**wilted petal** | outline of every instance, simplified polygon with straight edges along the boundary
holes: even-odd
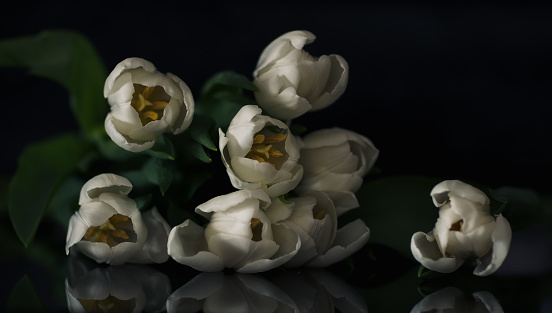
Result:
[[[208,251],[207,244],[204,234],[204,229],[200,226],[190,220],[186,220],[185,222],[173,228],[169,235],[167,247],[168,249],[168,254],[177,262],[191,267],[197,270],[209,272],[221,271],[224,267],[223,261],[216,255]]]
[[[422,232],[417,232],[412,236],[411,243],[411,251],[415,259],[425,267],[431,270],[443,273],[449,273],[454,271],[460,267],[465,260],[452,257],[444,257],[431,233],[427,235]]]
[[[474,271],[474,274],[480,276],[486,276],[495,272],[502,264],[508,253],[510,247],[512,232],[509,222],[500,214],[496,219],[496,224],[491,236],[491,239],[493,243],[492,249],[488,253],[488,254],[482,257],[477,260],[479,264]]]

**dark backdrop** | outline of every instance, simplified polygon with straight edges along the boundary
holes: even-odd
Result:
[[[339,101],[327,109],[301,117],[299,121],[312,129],[335,126],[352,129],[369,137],[381,151],[378,165],[386,174],[412,174],[437,176],[446,179],[478,180],[492,187],[511,185],[549,192],[552,156],[551,142],[552,52],[552,6],[531,3],[451,2],[436,4],[423,2],[357,1],[250,1],[156,1],[71,1],[19,2],[0,19],[0,38],[33,34],[48,28],[70,28],[84,33],[95,46],[109,71],[124,58],[138,56],[150,60],[163,72],[171,72],[182,78],[197,96],[202,83],[218,70],[231,69],[250,77],[262,49],[277,36],[291,30],[308,29],[319,38],[305,49],[313,55],[336,53],[343,56],[350,65],[349,87]],[[1,87],[2,175],[11,175],[15,169],[17,156],[25,145],[77,127],[71,115],[65,90],[54,83],[27,75],[22,70],[0,69]]]

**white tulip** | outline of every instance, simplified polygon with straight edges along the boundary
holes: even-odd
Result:
[[[268,45],[261,54],[254,72],[254,84],[260,89],[255,94],[256,100],[266,113],[276,118],[287,120],[295,118],[309,111],[314,111],[322,109],[332,104],[343,94],[347,86],[349,69],[347,62],[341,56],[333,54],[328,56],[324,55],[317,58],[310,55],[302,49],[304,45],[311,43],[315,40],[315,36],[307,31],[292,31],[281,36]]]
[[[165,248],[170,228],[168,224],[158,212],[156,208],[141,214],[134,201],[126,195],[132,190],[132,185],[126,178],[113,174],[101,174],[88,181],[81,190],[79,203],[81,208],[70,218],[66,243],[66,253],[68,254],[72,251],[79,251],[99,263],[105,263],[116,265],[128,262],[135,263],[163,263],[169,258]]]
[[[170,233],[168,243],[168,253],[176,261],[201,271],[213,272],[228,268],[234,268],[237,272],[248,273],[263,272],[277,267],[285,263],[296,254],[301,245],[297,234],[283,225],[272,224],[262,209],[270,203],[270,199],[262,190],[241,190],[225,195],[216,197],[197,207],[196,212],[210,220],[205,229],[189,220],[173,228]]]
[[[504,312],[498,300],[494,296],[493,294],[487,291],[481,291],[472,293],[473,299],[467,297],[458,289],[454,287],[447,287],[424,297],[419,303],[415,305],[410,313],[436,312],[437,313],[443,312],[452,313],[459,312],[479,312],[500,313]]]
[[[230,123],[226,135],[219,129],[219,148],[230,179],[233,186],[238,189],[264,189],[270,197],[286,194],[297,186],[303,175],[303,167],[298,162],[300,155],[300,141],[289,131],[288,126],[279,120],[261,114],[261,109],[254,105],[248,105],[241,108]]]
[[[304,168],[304,177],[295,191],[299,193],[303,193],[309,190],[318,190],[333,193],[336,198],[340,195],[342,199],[349,199],[349,202],[356,201],[354,194],[361,186],[365,175],[371,170],[380,152],[368,138],[351,131],[339,128],[317,130],[301,138],[303,145],[299,162]],[[341,209],[339,214],[343,213]]]
[[[370,233],[364,222],[358,219],[337,230],[337,215],[334,203],[328,195],[319,191],[310,191],[302,196],[290,199],[285,203],[276,198],[267,209],[267,215],[272,222],[283,224],[297,233],[301,240],[301,247],[298,253],[284,265],[288,267],[298,267],[304,265],[310,267],[325,267],[341,261],[361,249],[368,241]]]
[[[411,241],[411,250],[415,258],[425,267],[438,272],[449,273],[455,271],[469,258],[477,258],[478,265],[474,271],[475,275],[486,276],[495,272],[502,264],[508,252],[512,234],[510,224],[500,213],[497,217],[490,215],[490,200],[482,191],[458,180],[448,180],[440,183],[434,187],[431,193],[435,206],[439,207],[439,217],[433,230],[427,234],[419,231],[413,235]]]
[[[175,134],[183,132],[191,124],[194,112],[194,100],[191,92],[187,85],[179,78],[171,73],[165,74],[159,73],[153,64],[141,58],[128,58],[118,64],[106,79],[104,87],[104,94],[110,105],[111,111],[107,116],[105,122],[105,130],[112,140],[123,149],[134,152],[140,152],[151,148],[159,136],[168,132]]]

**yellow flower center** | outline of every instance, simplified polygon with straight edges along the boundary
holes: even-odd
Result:
[[[100,226],[94,226],[89,228],[84,236],[84,239],[93,242],[102,242],[108,244],[111,248],[122,242],[135,242],[136,238],[131,219],[129,217],[119,214],[115,214]]]
[[[111,312],[115,313],[120,312],[130,312],[134,311],[136,304],[136,299],[121,300],[111,295],[106,298],[101,300],[89,299],[78,299],[85,311],[85,312],[90,313],[94,312],[103,313]]]
[[[282,165],[273,160],[276,158],[280,158],[285,155],[279,149],[284,149],[284,141],[287,137],[287,134],[281,133],[270,135],[266,134],[269,132],[273,132],[272,130],[268,130],[265,128],[264,130],[255,135],[253,143],[251,148],[246,157],[247,158],[255,160],[259,162],[266,162],[271,165],[275,168],[278,168]]]
[[[164,110],[170,100],[170,96],[166,93],[162,87],[158,86],[152,87],[148,87],[138,84],[134,84],[135,91],[130,105],[138,112],[142,125],[145,125],[152,121],[162,118]]]
[[[464,222],[463,221],[462,219],[452,224],[449,230],[450,231],[462,231],[462,227]]]
[[[260,219],[254,218],[251,219],[251,224],[250,226],[253,234],[252,239],[252,240],[257,242],[262,240],[262,229],[263,225]]]
[[[314,209],[313,212],[313,216],[315,219],[322,220],[326,215],[325,209],[324,211],[323,209],[315,213]]]

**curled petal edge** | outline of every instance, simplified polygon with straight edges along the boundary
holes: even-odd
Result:
[[[440,251],[434,237],[430,234],[427,235],[422,232],[416,232],[411,239],[411,251],[415,259],[425,267],[436,272],[447,273],[451,273],[460,267],[464,262],[464,260],[452,257],[444,257]]]
[[[512,232],[509,222],[500,213],[496,219],[495,227],[491,235],[491,239],[493,243],[491,250],[484,256],[478,259],[477,260],[478,265],[473,273],[478,276],[487,276],[495,272],[501,266],[507,255],[510,247]]]

